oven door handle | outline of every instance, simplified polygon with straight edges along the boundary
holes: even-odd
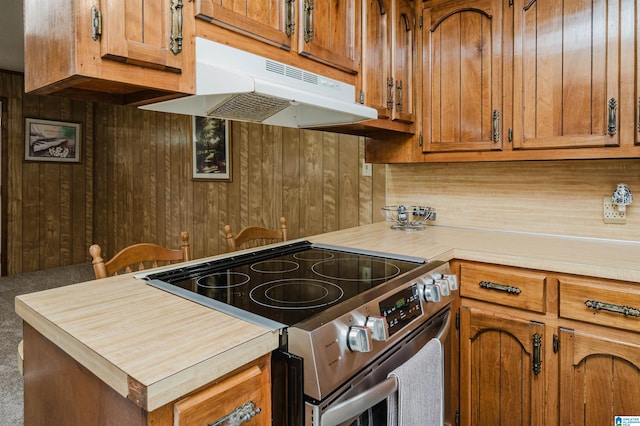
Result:
[[[320,422],[320,426],[334,426],[358,416],[363,412],[389,397],[398,390],[398,379],[394,376],[388,378],[365,391],[328,409],[321,415]],[[446,313],[446,319],[435,337],[442,342],[449,332],[451,321],[451,312]]]

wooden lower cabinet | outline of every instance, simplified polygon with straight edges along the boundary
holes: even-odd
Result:
[[[613,280],[561,275],[558,280],[559,288],[559,348],[558,359],[560,371],[560,397],[559,412],[561,425],[599,425],[614,424],[615,416],[640,416],[640,284]]]
[[[208,425],[220,420],[222,424],[237,424],[239,419],[247,418],[246,425],[259,425],[266,426],[271,424],[271,402],[269,396],[271,384],[267,357],[264,363],[259,362],[249,366],[242,371],[220,382],[206,388],[174,404],[174,426],[195,426]],[[224,423],[224,419],[228,419],[228,423]]]
[[[590,426],[613,425],[615,416],[640,416],[640,283],[610,280],[474,262],[452,262],[452,269],[458,270],[460,280],[460,425],[579,425]]]
[[[520,318],[501,315],[463,307],[461,311],[460,328],[460,377],[461,425],[544,425],[545,387],[545,378],[547,366],[542,362],[546,348],[542,341],[545,334],[545,325]]]
[[[88,425],[105,426],[116,425],[139,426],[178,426],[207,425],[224,418],[247,404],[251,407],[246,412],[252,418],[244,424],[248,426],[271,426],[271,396],[270,353],[177,400],[149,412],[130,399],[123,397],[91,372],[26,323],[24,327],[24,426],[84,426]]]
[[[613,425],[615,416],[640,416],[640,343],[637,335],[631,334],[627,336],[630,341],[623,341],[611,336],[606,328],[589,332],[560,328],[559,333],[560,392],[559,402],[560,425]]]

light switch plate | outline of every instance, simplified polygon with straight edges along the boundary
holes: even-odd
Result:
[[[612,202],[611,196],[603,196],[603,219],[605,224],[626,224],[626,211],[619,211],[617,205]]]
[[[372,164],[370,163],[366,163],[364,159],[362,161],[362,176],[366,177],[368,176],[372,176]]]

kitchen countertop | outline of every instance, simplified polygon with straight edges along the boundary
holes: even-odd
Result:
[[[150,412],[277,348],[279,334],[154,288],[129,274],[62,287],[16,297],[15,311],[28,323],[123,396],[133,395],[142,396],[136,403]],[[431,225],[420,231],[391,230],[389,223],[383,222],[309,237],[308,241],[447,261],[455,258],[566,273],[623,280],[640,283],[640,243],[551,236],[449,227]]]

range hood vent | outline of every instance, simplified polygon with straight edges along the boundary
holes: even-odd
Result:
[[[349,124],[378,118],[376,110],[354,102],[355,96],[355,87],[345,83],[221,44],[201,38],[196,38],[196,95],[143,106],[140,108],[164,112],[211,117],[298,128]]]
[[[255,122],[262,122],[270,117],[286,108],[290,105],[289,101],[274,97],[251,92],[252,93],[244,93],[233,96],[220,105],[215,107],[205,114],[209,116],[241,121],[243,120]]]

